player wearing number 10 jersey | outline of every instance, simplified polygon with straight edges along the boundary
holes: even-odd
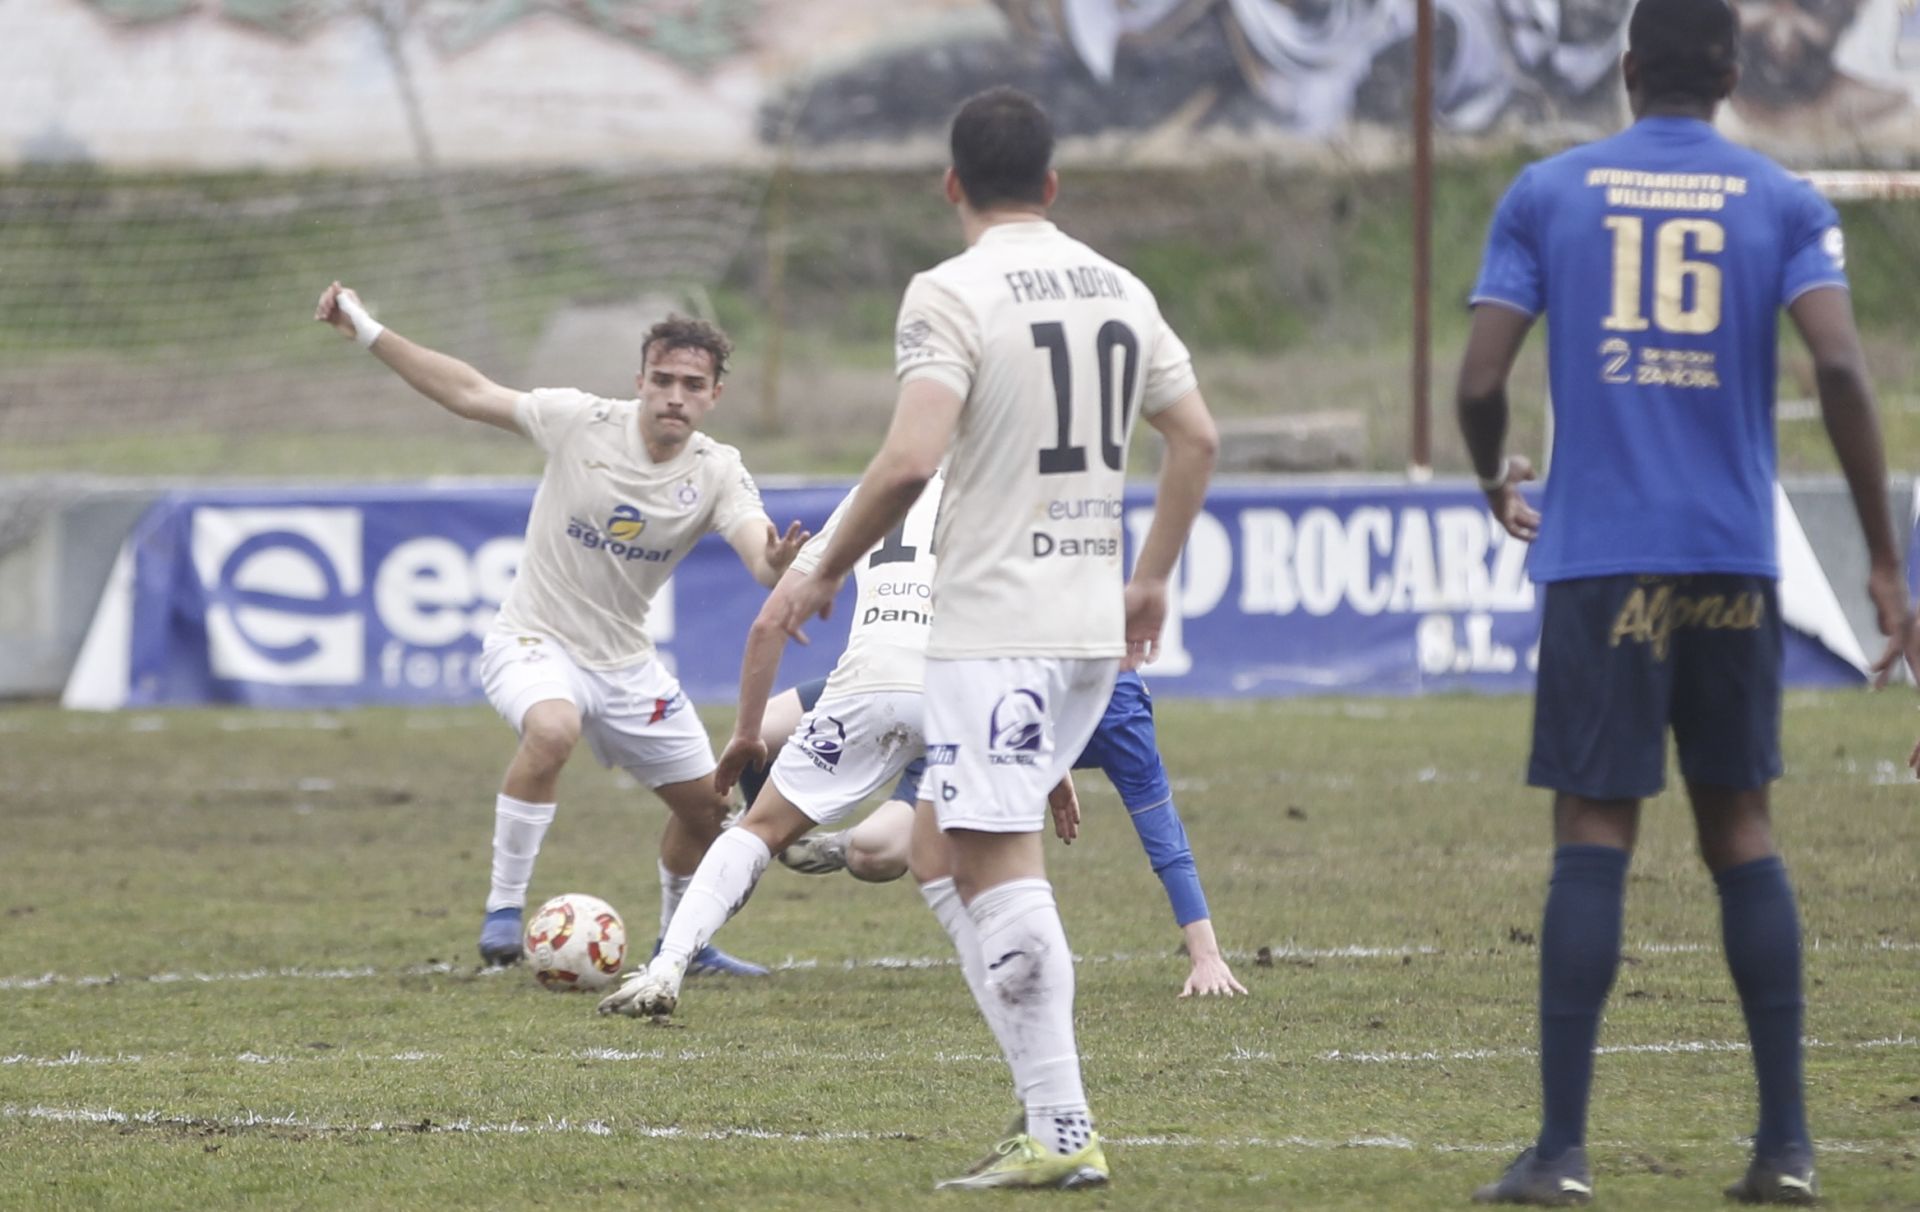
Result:
[[[1012,1070],[1025,1120],[978,1169],[946,1185],[1068,1188],[1106,1182],[1108,1171],[1083,1088],[1072,1019],[1075,972],[1039,844],[1049,798],[1099,724],[1121,663],[1148,655],[1165,615],[1165,581],[1203,498],[1218,441],[1187,354],[1142,281],[1046,221],[1058,188],[1049,120],[1029,96],[997,88],[966,101],[951,125],[952,164],[943,183],[970,247],[913,280],[904,297],[895,336],[900,391],[890,431],[820,564],[791,600],[790,630],[832,601],[840,580],[906,513],[950,450],[935,537],[934,616],[927,650],[924,715],[928,772],[917,814],[913,869],[949,860],[959,904],[933,904]],[[1134,417],[1143,416],[1168,439],[1155,517],[1129,582],[1123,577],[1121,500],[1127,442]]]
[[[1475,1198],[1508,1203],[1585,1204],[1592,1194],[1583,1140],[1599,1017],[1619,960],[1624,883],[1642,799],[1661,790],[1671,727],[1697,825],[1701,854],[1719,889],[1726,955],[1745,1013],[1761,1097],[1751,1168],[1728,1194],[1752,1202],[1811,1202],[1817,1192],[1802,1090],[1800,930],[1794,897],[1770,834],[1768,786],[1779,774],[1782,642],[1776,587],[1774,398],[1778,310],[1785,308],[1809,344],[1826,422],[1854,495],[1873,565],[1869,588],[1894,659],[1909,628],[1885,491],[1884,459],[1851,311],[1837,214],[1807,183],[1715,133],[1711,116],[1736,83],[1737,16],[1724,0],[1640,0],[1631,17],[1623,73],[1636,122],[1625,132],[1532,165],[1514,182],[1492,222],[1458,394],[1461,426],[1493,511],[1516,538],[1535,539],[1529,570],[1546,594],[1529,781],[1553,791],[1556,852],[1541,934],[1540,1049],[1543,1120],[1538,1142]],[[1508,371],[1532,320],[1550,316],[1548,359],[1555,419],[1553,462],[1539,514],[1516,489],[1532,472],[1523,459],[1502,460]]]

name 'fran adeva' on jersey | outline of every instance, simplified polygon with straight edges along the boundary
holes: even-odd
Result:
[[[1122,494],[1128,438],[1135,418],[1167,408],[1196,387],[1189,353],[1162,318],[1152,293],[1137,277],[1043,220],[993,225],[969,250],[916,277],[905,294],[896,332],[897,371],[902,383],[925,377],[943,384],[964,400],[935,537],[940,556],[933,583],[938,615],[927,654],[944,659],[1004,656],[1110,657],[1124,654]]]

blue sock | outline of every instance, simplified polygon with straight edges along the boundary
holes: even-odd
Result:
[[[1600,1015],[1620,958],[1625,877],[1629,859],[1627,851],[1599,845],[1563,845],[1556,849],[1540,939],[1541,969],[1539,1012],[1543,1124],[1536,1148],[1541,1160],[1551,1160],[1583,1142]]]
[[[1802,1074],[1802,1038],[1804,1007],[1801,964],[1801,934],[1795,901],[1782,860],[1775,854],[1715,874],[1721,901],[1724,950],[1746,1019],[1758,1084],[1760,1113],[1755,1140],[1756,1156],[1773,1157],[1790,1144],[1811,1144],[1806,1120]]]

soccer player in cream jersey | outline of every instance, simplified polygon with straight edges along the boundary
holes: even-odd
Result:
[[[353,291],[335,282],[322,293],[315,317],[363,345],[421,394],[460,416],[526,436],[548,456],[532,509],[520,568],[483,647],[481,674],[487,698],[521,738],[496,801],[491,885],[479,943],[484,962],[504,965],[520,959],[522,910],[542,839],[555,818],[558,776],[583,736],[603,765],[622,767],[657,794],[670,810],[659,849],[663,931],[702,856],[721,829],[727,806],[711,782],[715,764],[707,734],[675,678],[655,657],[645,624],[650,603],[679,561],[709,532],[723,536],[761,585],[774,585],[808,537],[796,522],[781,536],[766,516],[757,487],[735,451],[697,431],[720,395],[730,343],[712,324],[675,317],[654,326],[643,338],[638,400],[610,400],[571,390],[519,391],[494,383],[464,362],[413,343],[371,318]],[[748,975],[765,972],[708,946],[692,962],[700,969]]]
[[[894,531],[860,558],[856,570],[857,599],[848,641],[818,701],[806,712],[741,821],[721,835],[703,859],[652,961],[599,1003],[599,1011],[640,1017],[671,1014],[677,1005],[687,967],[719,927],[742,908],[773,856],[816,826],[834,824],[922,755],[922,685],[929,623],[934,523],[941,495],[937,478]],[[742,665],[740,701],[734,733],[716,771],[716,791],[727,794],[746,766],[767,762],[762,724],[787,637],[783,622],[788,600],[826,550],[857,496],[850,493],[794,561],[751,627]]]
[[[948,460],[935,540],[934,614],[924,679],[928,776],[922,792],[944,834],[961,911],[943,918],[973,987],[989,992],[983,1009],[1008,1061],[1025,1112],[1023,1129],[996,1145],[994,1159],[945,1185],[1073,1188],[1107,1182],[1109,1172],[1084,1091],[1073,1030],[1073,960],[1045,872],[1041,842],[1050,796],[1095,730],[1123,662],[1142,662],[1156,645],[1166,609],[1166,580],[1204,496],[1218,441],[1186,352],[1141,280],[1046,221],[1057,190],[1049,121],[1030,96],[1000,88],[969,99],[954,118],[945,188],[970,247],[910,283],[902,303],[895,338],[900,389],[890,429],[819,564],[789,595],[784,625],[792,633],[830,606],[843,579],[907,514],[944,459]],[[1130,425],[1142,413],[1168,439],[1156,513],[1130,582],[1123,576],[1121,498]]]

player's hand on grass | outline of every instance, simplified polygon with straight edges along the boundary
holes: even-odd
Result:
[[[1167,586],[1165,581],[1143,580],[1137,577],[1128,582],[1125,589],[1125,606],[1126,616],[1125,635],[1127,649],[1122,668],[1126,670],[1136,670],[1154,660],[1158,654],[1158,642],[1167,612]]]
[[[1486,492],[1489,506],[1495,517],[1512,537],[1529,543],[1537,537],[1541,515],[1522,496],[1518,485],[1537,478],[1530,459],[1514,454],[1507,459],[1505,477],[1500,487]]]
[[[742,774],[749,765],[764,767],[768,757],[767,745],[760,737],[735,735],[729,741],[715,769],[714,786],[719,795],[726,796],[739,781]]]
[[[1068,845],[1079,836],[1080,809],[1076,791],[1070,772],[1048,795],[1049,806],[1052,813],[1056,835]]]
[[[1180,997],[1184,999],[1193,996],[1206,997],[1215,996],[1230,998],[1236,995],[1248,995],[1248,990],[1237,981],[1223,957],[1215,953],[1211,955],[1196,955],[1192,957],[1191,968]]]
[[[790,566],[802,547],[812,536],[811,532],[805,529],[800,521],[794,520],[783,535],[779,534],[769,522],[767,530],[766,557],[768,565],[777,573],[783,572]]]
[[[791,586],[780,621],[781,628],[801,645],[810,643],[803,630],[804,625],[814,617],[825,619],[829,617],[833,603],[838,594],[842,578],[827,578],[817,570]]]
[[[1186,949],[1191,959],[1190,973],[1179,997],[1208,996],[1232,997],[1236,994],[1246,995],[1249,991],[1238,982],[1221,954],[1210,920],[1202,917],[1183,926]]]

